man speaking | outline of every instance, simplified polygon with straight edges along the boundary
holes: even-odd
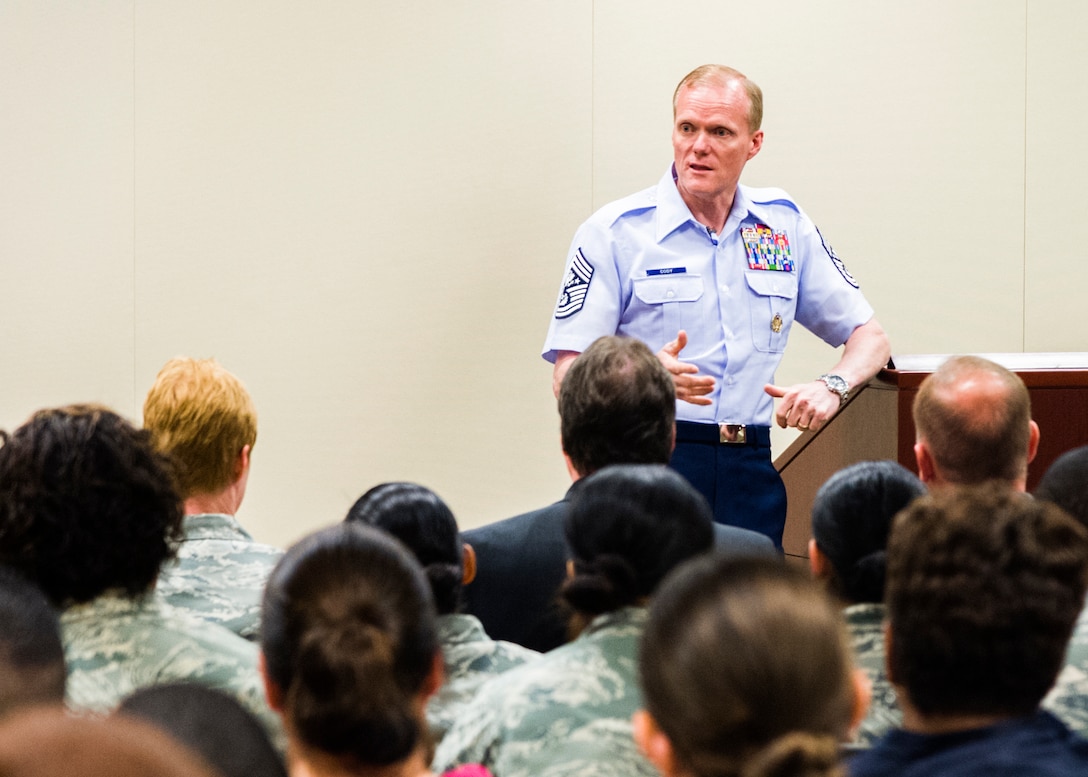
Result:
[[[576,231],[542,356],[554,364],[553,383],[556,392],[572,359],[599,336],[618,333],[646,341],[673,376],[678,398],[677,442],[671,463],[708,498],[718,522],[761,531],[780,547],[786,512],[785,489],[769,455],[773,397],[781,400],[775,416],[780,426],[816,431],[832,417],[854,388],[864,384],[887,362],[890,351],[887,338],[852,276],[799,206],[781,189],[755,189],[738,184],[743,167],[762,148],[762,91],[739,71],[720,65],[703,65],[683,78],[674,93],[673,163],[657,185],[601,208]],[[844,345],[840,360],[828,372],[807,383],[780,388],[772,382],[795,320],[834,347]]]

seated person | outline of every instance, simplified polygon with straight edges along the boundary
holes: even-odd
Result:
[[[432,491],[417,484],[398,482],[381,484],[369,490],[354,503],[345,520],[372,526],[390,534],[405,544],[422,566],[433,592],[438,614],[438,633],[444,661],[445,683],[428,702],[427,715],[432,737],[436,743],[440,741],[456,717],[461,706],[472,699],[480,685],[490,677],[536,658],[539,654],[517,644],[489,639],[477,617],[459,613],[462,586],[471,582],[475,571],[475,558],[471,546],[462,543],[455,518],[447,505]]]
[[[442,683],[443,666],[431,589],[419,565],[402,544],[381,531],[354,523],[343,523],[309,535],[290,548],[271,574],[265,593],[260,644],[265,685],[270,705],[282,715],[288,736],[288,771],[291,777],[354,777],[373,774],[424,776],[429,774],[430,748],[425,712],[426,702]]]
[[[224,777],[286,777],[284,764],[259,722],[232,697],[215,689],[190,683],[171,683],[140,689],[121,702],[116,714],[137,718],[155,726],[201,756]]]
[[[607,466],[621,464],[668,464],[675,445],[676,390],[670,374],[642,340],[609,335],[596,340],[573,361],[557,397],[562,451],[573,484],[563,499],[540,509],[466,531],[463,538],[476,550],[478,571],[475,580],[465,588],[466,610],[480,619],[487,633],[497,639],[511,641],[542,652],[560,646],[567,640],[566,615],[557,596],[565,577],[569,551],[563,537],[563,519],[583,478]],[[715,524],[715,542],[721,550],[739,555],[776,555],[774,543],[765,535],[737,527]]]
[[[9,568],[0,567],[0,717],[22,707],[40,704],[62,704],[65,696],[66,668],[58,615],[37,587]]]
[[[979,486],[942,489],[915,501],[896,518],[889,540],[886,590],[887,624],[885,647],[889,680],[895,685],[904,723],[855,756],[849,766],[854,777],[1032,775],[1036,777],[1088,774],[1088,740],[1081,739],[1039,705],[1061,670],[1067,642],[1083,605],[1088,578],[1088,531],[1056,507],[1013,491],[1000,482]]]
[[[1088,605],[1080,614],[1067,650],[1065,664],[1054,687],[1044,701],[1044,707],[1052,711],[1075,732],[1088,738]],[[1088,529],[1088,445],[1067,452],[1054,461],[1044,474],[1034,492],[1035,497],[1056,504]]]
[[[857,744],[866,746],[888,730],[901,724],[901,715],[893,689],[886,676],[883,646],[884,598],[887,537],[895,515],[927,490],[918,477],[897,463],[890,461],[866,461],[849,466],[833,475],[818,491],[812,507],[811,522],[813,536],[808,545],[810,566],[815,577],[824,582],[845,608],[844,613],[858,663],[865,671],[872,685],[872,697],[867,715],[857,732]]]
[[[173,358],[162,368],[146,398],[143,410],[145,428],[152,433],[156,446],[173,459],[185,512],[182,541],[175,559],[164,564],[155,591],[169,603],[223,626],[252,641],[258,633],[261,595],[269,573],[283,551],[255,541],[234,517],[245,495],[253,446],[257,436],[257,416],[251,397],[241,382],[213,359]]]
[[[144,722],[122,718],[95,719],[68,715],[61,707],[36,707],[20,711],[0,721],[0,773],[6,777],[222,777],[197,755],[163,732]]]
[[[274,734],[279,725],[263,699],[255,646],[228,630],[166,605],[152,593],[161,565],[172,557],[181,535],[182,513],[168,459],[154,448],[149,432],[137,429],[109,409],[91,404],[39,411],[11,435],[0,434],[0,560],[34,581],[58,609],[68,669],[67,698],[72,709],[105,713],[136,689],[173,680],[201,683],[227,691],[258,715]]]
[[[587,477],[573,497],[563,526],[571,557],[561,595],[574,612],[572,622],[577,638],[529,663],[490,679],[461,713],[438,749],[434,763],[443,768],[467,762],[481,762],[501,777],[533,777],[537,775],[614,774],[656,776],[652,765],[638,752],[631,737],[631,717],[641,704],[636,675],[637,643],[646,622],[646,607],[659,582],[679,563],[709,551],[713,545],[712,515],[704,497],[680,475],[662,464],[608,466]]]
[[[634,717],[635,736],[640,748],[665,777],[719,777],[723,775],[807,777],[839,775],[839,745],[863,713],[868,683],[854,671],[849,643],[837,608],[818,586],[797,568],[760,559],[731,559],[715,556],[688,562],[668,578],[654,598],[640,648],[639,672],[645,705]]]

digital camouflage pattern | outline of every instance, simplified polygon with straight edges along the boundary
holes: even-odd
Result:
[[[868,712],[856,735],[855,744],[867,747],[889,730],[900,726],[902,718],[894,690],[886,675],[883,638],[884,604],[865,603],[850,606],[843,610],[857,665],[864,671],[872,685],[872,696]]]
[[[632,607],[597,617],[575,641],[488,681],[479,690],[474,701],[462,708],[457,720],[437,750],[435,761],[436,772],[466,763],[481,763],[503,777],[660,777],[654,768],[637,750],[632,737],[631,716],[642,704],[637,678],[637,647],[647,619],[646,608]]]
[[[1044,707],[1054,713],[1073,731],[1084,737],[1088,737],[1088,606],[1080,614],[1068,647],[1065,664],[1057,679],[1055,686],[1044,701]]]
[[[273,568],[283,554],[281,549],[255,542],[234,517],[223,514],[186,515],[183,525],[184,539],[180,545],[176,560],[165,563],[155,589],[157,594],[170,604],[225,627],[246,639],[253,640],[258,638],[261,602],[265,584]]]
[[[106,593],[90,602],[69,607],[60,617],[68,673],[67,702],[72,710],[104,714],[114,709],[122,699],[138,689],[164,683],[188,681],[216,688],[235,697],[260,720],[278,745],[283,743],[280,721],[267,705],[257,667],[257,646],[218,626],[171,607],[152,595],[133,599],[117,593]]]
[[[444,657],[445,683],[428,703],[427,718],[434,742],[439,743],[459,715],[462,708],[474,698],[481,685],[489,678],[540,657],[539,653],[514,643],[492,640],[486,633],[478,618],[465,614],[451,614],[438,617],[438,634]]]

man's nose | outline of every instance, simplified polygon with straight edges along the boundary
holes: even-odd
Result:
[[[697,153],[707,153],[710,147],[709,138],[707,133],[701,131],[696,133],[693,145],[693,150]]]

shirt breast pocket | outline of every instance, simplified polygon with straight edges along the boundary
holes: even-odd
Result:
[[[660,311],[660,320],[661,328],[658,334],[664,343],[672,340],[678,331],[691,326],[693,317],[698,315],[698,310],[693,306],[683,304],[696,302],[702,298],[704,289],[702,277],[698,275],[685,273],[672,275],[652,276],[634,279],[633,290],[635,297],[652,311]],[[685,324],[685,314],[689,320]]]
[[[784,352],[795,312],[798,287],[797,280],[794,274],[774,271],[749,271],[744,274],[751,294],[750,304],[753,345],[759,351],[773,353]]]

